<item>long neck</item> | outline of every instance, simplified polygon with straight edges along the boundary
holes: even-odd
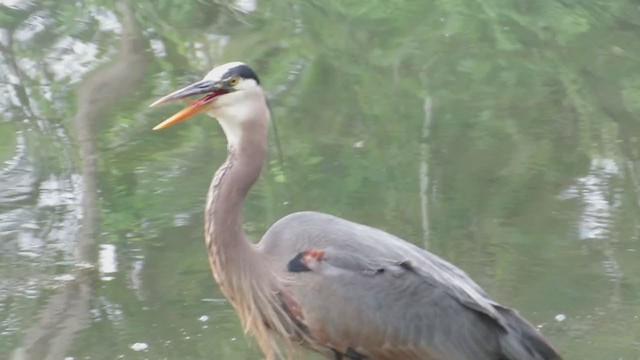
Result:
[[[281,280],[273,269],[269,259],[257,251],[247,238],[243,230],[242,210],[245,197],[259,176],[267,151],[267,131],[269,115],[268,109],[265,105],[253,111],[245,111],[242,119],[224,120],[220,113],[216,114],[229,141],[227,160],[218,170],[211,184],[208,195],[205,217],[205,236],[211,268],[214,276],[220,287],[237,311],[246,331],[251,331],[267,360],[273,360],[278,352],[279,342],[273,333],[281,334],[288,352],[293,353],[294,345],[302,340],[311,342],[283,306]],[[229,113],[237,114],[241,111],[229,111]]]
[[[205,215],[206,233],[205,237],[213,273],[226,295],[232,298],[236,295],[236,285],[240,282],[245,281],[244,277],[254,276],[255,272],[251,270],[259,262],[259,258],[252,245],[248,240],[243,230],[243,218],[242,214],[243,206],[246,195],[258,178],[266,156],[267,122],[256,119],[247,119],[239,123],[231,123],[220,120],[229,140],[227,160],[217,171],[209,190]]]

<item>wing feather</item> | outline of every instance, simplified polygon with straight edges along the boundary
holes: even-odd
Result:
[[[503,345],[511,347],[518,360],[555,359],[538,356],[535,350],[521,344],[520,338],[531,336],[547,347],[549,354],[557,354],[531,326],[514,312],[517,322],[502,315],[511,310],[501,306],[493,300],[471,279],[461,270],[427,251],[380,230],[321,213],[305,212],[289,215],[272,226],[258,246],[259,250],[270,256],[288,278],[287,287],[300,305],[305,324],[312,336],[325,346],[344,354],[349,348],[371,359],[407,359],[486,360],[507,359],[502,350]],[[287,271],[287,265],[294,259],[305,262],[298,268],[306,270],[293,273]],[[309,251],[323,256],[303,256]],[[527,353],[531,355],[528,359],[520,356]],[[518,338],[511,335],[518,332]]]

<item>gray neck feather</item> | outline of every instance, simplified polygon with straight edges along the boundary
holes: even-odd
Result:
[[[257,251],[255,246],[248,240],[243,230],[242,210],[245,197],[258,178],[267,154],[267,130],[269,119],[269,111],[262,97],[251,104],[260,104],[260,106],[244,108],[245,113],[229,111],[229,113],[244,115],[225,120],[218,116],[229,142],[227,160],[217,171],[209,189],[205,213],[205,235],[210,263],[213,274],[225,295],[235,307],[246,330],[250,330],[264,354],[266,360],[275,360],[282,339],[291,359],[295,351],[295,344],[302,342],[311,343],[311,341],[283,307],[281,298],[282,282],[269,259]],[[274,334],[282,335],[279,341]]]
[[[229,144],[227,161],[218,169],[210,186],[205,213],[205,237],[214,276],[227,296],[232,297],[238,294],[233,294],[237,288],[234,284],[245,280],[249,276],[255,276],[256,272],[250,269],[260,265],[261,258],[256,253],[253,244],[249,242],[243,230],[243,218],[242,213],[244,200],[249,190],[257,180],[266,157],[267,125],[268,117],[264,120],[257,116],[234,125],[239,127],[240,137],[235,144]]]

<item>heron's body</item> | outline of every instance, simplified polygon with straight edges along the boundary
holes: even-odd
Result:
[[[512,310],[501,306],[493,300],[461,270],[431,253],[383,231],[326,214],[311,212],[300,212],[285,217],[272,226],[257,247],[258,252],[272,260],[282,272],[280,276],[292,279],[284,286],[300,304],[300,321],[306,325],[311,336],[324,346],[341,353],[354,352],[367,359],[440,359],[444,360],[555,359],[555,354],[536,331]],[[307,257],[306,268],[289,277],[292,259],[311,248],[325,252],[321,259],[311,256]]]
[[[201,93],[213,93],[157,127],[162,127],[181,120],[197,111],[206,111],[220,121],[229,142],[227,160],[214,177],[207,197],[205,237],[212,271],[222,290],[237,310],[246,329],[253,334],[268,360],[274,359],[279,353],[277,340],[282,338],[291,358],[298,344],[337,360],[553,360],[561,358],[536,330],[514,311],[495,302],[461,270],[431,253],[383,231],[322,213],[304,212],[289,215],[274,224],[258,244],[249,243],[242,229],[242,206],[246,195],[257,179],[265,159],[269,112],[256,76],[245,64],[231,63],[214,69],[203,81],[169,95],[158,102]]]

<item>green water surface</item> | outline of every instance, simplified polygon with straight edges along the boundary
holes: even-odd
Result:
[[[261,359],[244,335],[235,314],[211,278],[203,243],[202,207],[210,178],[225,156],[225,139],[215,120],[202,116],[156,133],[151,128],[181,107],[177,105],[148,109],[154,99],[200,78],[215,65],[240,59],[256,69],[269,96],[281,143],[281,162],[272,131],[269,163],[246,202],[246,230],[255,241],[278,218],[298,210],[319,210],[383,229],[424,247],[461,267],[501,303],[515,307],[542,330],[568,360],[640,359],[640,6],[635,0],[569,2],[550,0],[385,0],[101,1],[14,1],[0,1],[0,93],[0,359],[24,360],[199,359]]]

